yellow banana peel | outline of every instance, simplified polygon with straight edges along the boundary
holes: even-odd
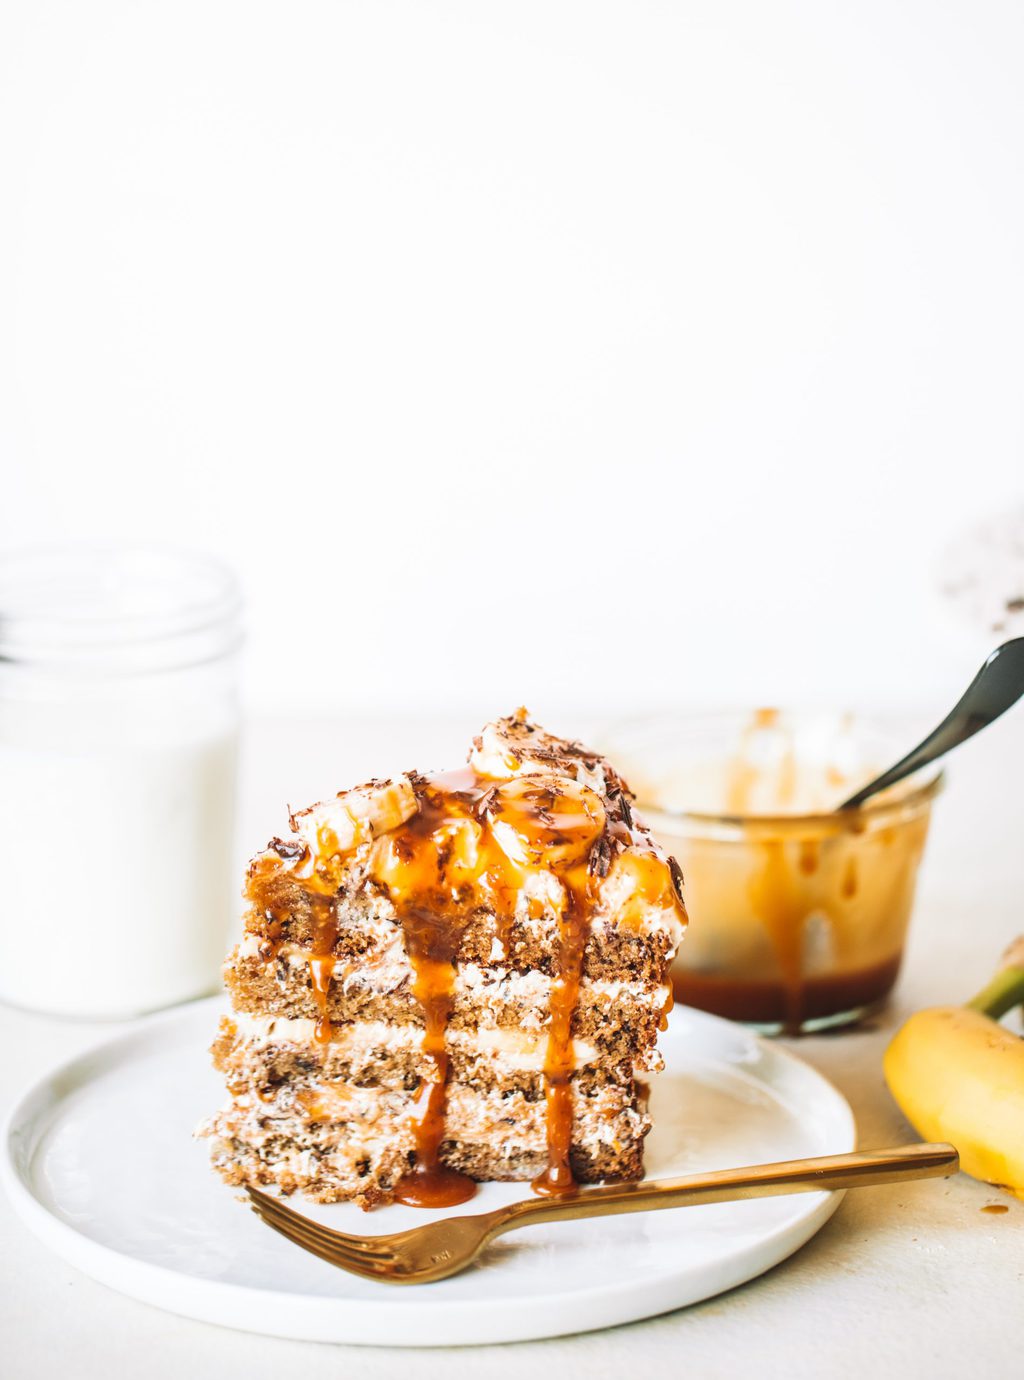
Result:
[[[1024,1039],[998,1023],[1000,1016],[1024,1001],[1024,942],[1022,938],[1004,955],[1003,966],[983,992],[963,1006],[931,1008],[916,1013],[901,1027],[886,1051],[883,1063],[885,1077],[893,1096],[912,1125],[926,1141],[950,1141],[959,1151],[961,1166],[969,1175],[1004,1188],[1024,1200]]]

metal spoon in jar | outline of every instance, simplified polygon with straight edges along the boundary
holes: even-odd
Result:
[[[860,789],[838,806],[839,811],[857,809],[871,797],[941,757],[998,718],[1024,694],[1024,638],[1016,638],[1001,645],[989,656],[962,697],[950,713],[920,744],[893,766]]]

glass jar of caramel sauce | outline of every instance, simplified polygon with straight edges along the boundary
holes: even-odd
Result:
[[[676,1001],[755,1026],[765,1033],[800,1033],[855,1023],[882,1005],[899,972],[933,800],[944,782],[940,770],[929,768],[851,812],[837,812],[834,806],[911,747],[915,736],[850,715],[802,714],[768,710],[654,717],[618,725],[606,733],[600,745],[634,789],[641,814],[682,867],[690,924],[672,971]]]

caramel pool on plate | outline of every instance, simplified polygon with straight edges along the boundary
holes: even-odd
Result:
[[[683,867],[692,924],[672,970],[677,1001],[772,1031],[810,1030],[854,1022],[884,1002],[899,971],[933,799],[941,784],[940,774],[914,779],[855,812],[839,814],[829,808],[899,754],[900,735],[857,722],[850,716],[796,716],[765,709],[752,715],[730,714],[654,719],[621,727],[609,738],[653,830]]]

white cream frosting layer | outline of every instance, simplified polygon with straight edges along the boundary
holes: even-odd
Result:
[[[475,998],[498,995],[505,999],[547,1006],[554,979],[537,970],[522,972],[496,967],[485,968],[471,963],[459,965],[456,970],[454,989],[456,995],[464,993]],[[385,993],[392,992],[415,977],[400,938],[391,944],[386,954],[380,954],[371,964],[362,960],[348,972],[341,960],[336,966],[333,980],[343,988],[348,984]],[[617,999],[625,996],[644,1006],[663,1009],[668,1001],[670,989],[667,985],[652,987],[643,982],[617,979],[584,979],[580,983],[580,994]],[[281,944],[277,956],[292,968],[308,964],[312,951],[300,945]],[[247,935],[239,945],[237,952],[239,959],[260,958],[257,936]]]
[[[446,1033],[446,1043],[450,1048],[478,1054],[492,1061],[501,1060],[518,1070],[536,1072],[543,1071],[548,1037],[515,1028],[478,1029],[474,1031],[450,1030]],[[384,1022],[364,1021],[334,1027],[330,1046],[344,1053],[383,1047],[419,1052],[424,1033],[419,1027],[396,1025]],[[308,1044],[315,1040],[315,1022],[311,1019],[234,1014],[230,1017],[240,1038],[251,1044],[282,1043]],[[586,1040],[573,1039],[574,1067],[582,1068],[599,1058],[598,1050]]]

